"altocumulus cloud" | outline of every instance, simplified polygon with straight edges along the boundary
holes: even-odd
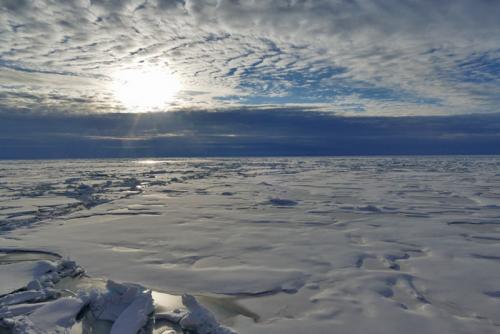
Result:
[[[109,90],[111,74],[122,68],[141,65],[170,67],[181,80],[183,88],[168,108],[172,110],[244,110],[257,106],[279,110],[285,106],[302,106],[304,111],[311,109],[349,115],[444,115],[498,112],[500,101],[500,2],[493,0],[287,0],[265,1],[211,0],[204,1],[186,0],[84,0],[60,1],[0,0],[0,108],[12,112],[27,110],[40,113],[56,111],[73,113],[120,112],[124,109]]]

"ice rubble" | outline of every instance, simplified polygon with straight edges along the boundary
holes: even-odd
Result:
[[[62,279],[84,275],[84,270],[73,261],[68,260],[50,261],[42,261],[25,263],[14,271],[12,265],[4,265],[2,270],[6,269],[10,271],[9,275],[3,276],[0,282],[3,286],[3,279],[26,278],[26,272],[31,272],[31,280],[19,288],[0,297],[0,327],[7,327],[15,334],[35,334],[68,333],[82,314],[88,310],[96,320],[105,320],[113,322],[110,334],[133,334],[140,333],[145,326],[156,318],[166,320],[179,326],[182,330],[200,334],[235,334],[232,330],[220,325],[213,314],[199,303],[194,296],[186,294],[181,297],[185,309],[177,309],[167,312],[155,314],[154,304],[151,291],[137,284],[127,283],[119,283],[108,279],[105,291],[96,290],[71,292],[58,289],[55,284]],[[73,294],[65,298],[64,292]]]
[[[37,262],[25,263],[5,277],[9,279],[18,278],[26,278],[27,273],[31,272],[31,280],[23,286],[22,279],[20,288],[0,297],[0,323],[5,327],[10,327],[14,333],[55,333],[71,327],[75,322],[75,317],[87,303],[80,298],[66,297],[61,299],[62,292],[54,288],[54,284],[66,277],[74,277],[85,273],[74,261],[66,260],[53,261],[43,260]],[[13,265],[1,269],[12,271]]]

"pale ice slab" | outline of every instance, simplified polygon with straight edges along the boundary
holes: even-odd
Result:
[[[187,314],[180,319],[179,324],[185,330],[194,332],[198,334],[235,334],[237,333],[228,328],[220,325],[212,313],[200,304],[193,295],[184,294],[182,297],[182,301],[187,310]]]
[[[78,298],[66,297],[45,304],[26,316],[22,316],[13,318],[13,334],[50,334],[69,333],[68,329],[72,327],[76,321],[76,316],[85,305],[85,302]]]

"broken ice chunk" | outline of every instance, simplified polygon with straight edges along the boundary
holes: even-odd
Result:
[[[150,291],[139,285],[128,283],[119,283],[109,280],[106,285],[108,291],[105,293],[95,293],[89,296],[91,310],[96,319],[114,321],[119,318],[122,313],[138,299],[142,300],[146,304],[147,299],[153,306],[153,300]],[[134,303],[134,307],[138,305]]]
[[[51,289],[44,289],[42,290],[35,290],[23,291],[10,294],[0,298],[0,306],[5,306],[23,303],[28,302],[34,302],[43,301],[55,298],[59,296],[58,291]]]
[[[46,260],[40,260],[42,261],[38,261],[33,269],[33,277],[38,278],[44,275],[57,271],[57,264],[54,262]]]
[[[49,334],[63,333],[70,329],[75,323],[77,315],[86,304],[84,301],[78,298],[66,297],[44,304],[43,306],[36,309],[30,315],[15,317],[10,321],[14,334],[42,333]]]
[[[58,264],[57,269],[58,273],[60,277],[75,277],[83,274],[86,272],[81,267],[76,264],[76,262],[68,259],[64,260],[63,260]]]
[[[200,304],[198,302],[194,296],[185,293],[182,297],[182,301],[188,312],[180,321],[179,323],[183,330],[189,330],[197,333],[198,334],[237,334],[234,331],[219,324],[214,315],[207,309]]]
[[[13,318],[21,315],[25,315],[31,313],[37,309],[47,304],[47,302],[42,302],[40,303],[32,303],[13,305],[8,306],[0,307],[0,319]]]
[[[154,310],[153,301],[150,290],[136,297],[120,315],[115,321],[111,329],[110,334],[135,334],[139,332],[139,330],[145,326]]]

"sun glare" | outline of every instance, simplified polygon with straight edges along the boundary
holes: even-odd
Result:
[[[135,112],[143,112],[160,110],[173,102],[173,100],[181,87],[180,83],[176,76],[164,69],[146,68],[148,69],[131,69],[118,72],[113,76],[113,91],[116,98],[119,101],[130,111]]]

